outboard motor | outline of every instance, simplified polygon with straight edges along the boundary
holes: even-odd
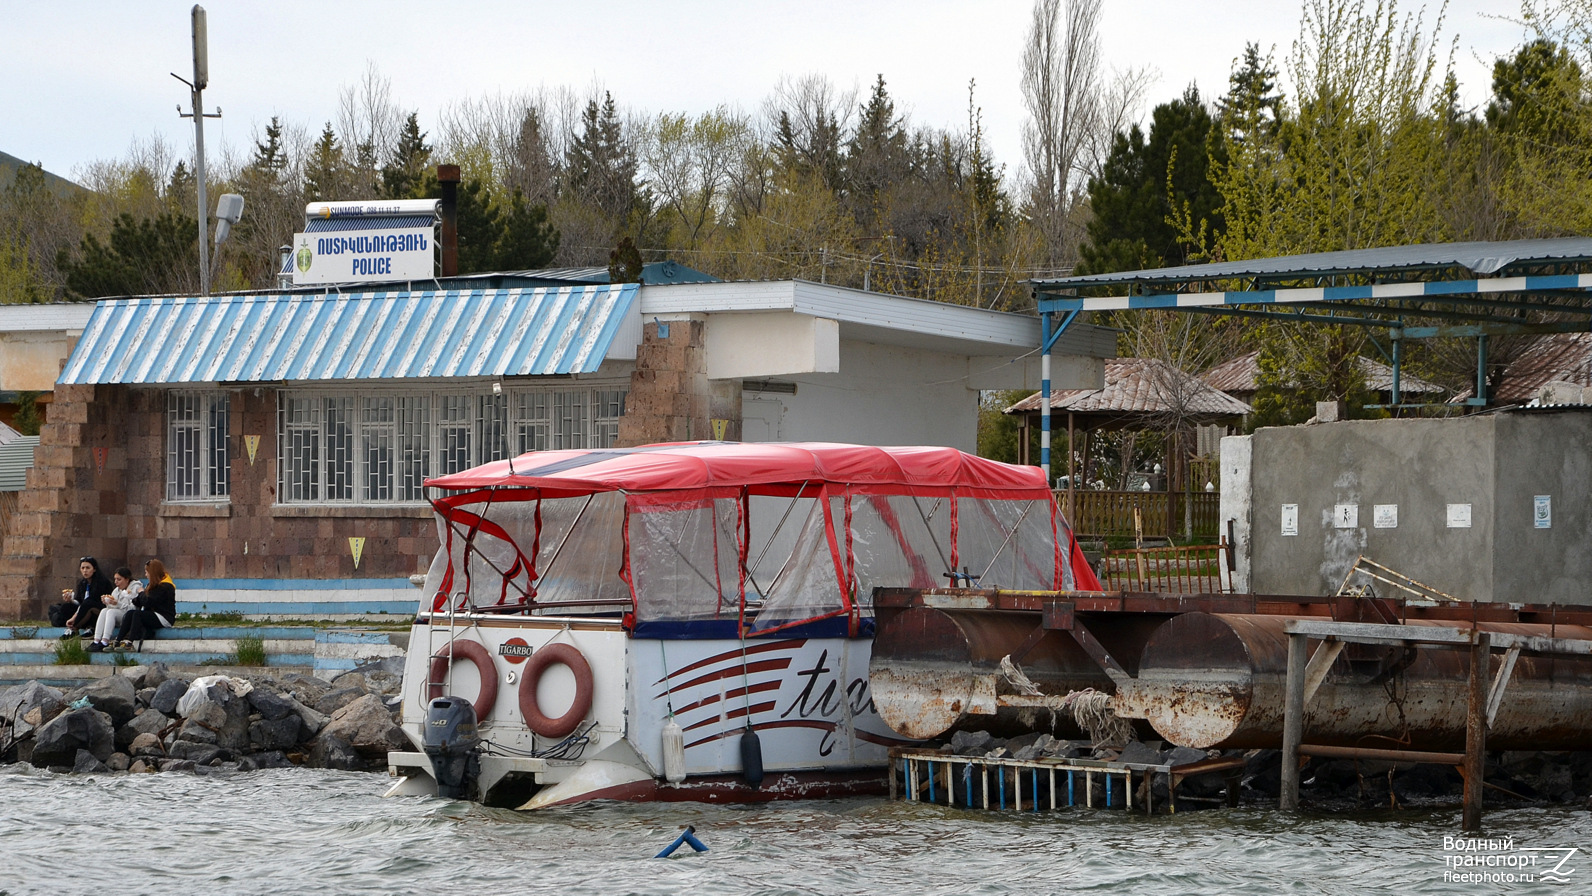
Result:
[[[438,786],[438,796],[451,799],[471,799],[479,773],[478,749],[480,744],[475,709],[469,700],[455,696],[433,698],[428,707],[424,731],[424,751],[431,760]]]

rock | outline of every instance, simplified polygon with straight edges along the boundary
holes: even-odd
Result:
[[[365,687],[369,692],[387,696],[399,695],[401,692],[405,658],[402,654],[373,660],[357,666],[353,671],[358,673],[365,679]]]
[[[350,743],[335,735],[323,732],[313,743],[307,759],[309,766],[337,770],[366,770],[370,767]]]
[[[93,707],[109,715],[116,726],[124,725],[133,718],[137,708],[136,687],[129,678],[119,675],[112,675],[93,681],[68,695],[73,700],[86,696]]]
[[[16,721],[13,737],[19,737],[32,731],[38,726],[60,714],[65,706],[64,693],[59,689],[42,684],[37,681],[30,681],[23,684],[11,687],[0,693],[0,718]]]
[[[139,688],[136,695],[138,703],[142,706],[146,707],[150,706],[158,688],[150,687]]]
[[[295,712],[277,719],[262,719],[251,723],[249,727],[249,739],[251,746],[262,751],[280,750],[299,744],[304,730],[302,721]]]
[[[129,745],[128,751],[134,758],[153,757],[162,757],[166,755],[166,751],[157,735],[150,733],[144,733],[136,736]]]
[[[184,760],[190,760],[196,765],[207,765],[222,757],[224,752],[219,746],[209,743],[191,741],[181,738],[172,742],[167,752],[173,759]]]
[[[308,735],[313,736],[320,732],[330,721],[328,716],[315,710],[293,698],[287,698],[292,700],[293,705],[301,720]]]
[[[292,715],[298,721],[294,701],[275,692],[266,687],[257,687],[248,695],[248,701],[255,711],[259,712],[264,721],[277,721]]]
[[[39,727],[35,734],[32,761],[37,768],[58,765],[74,766],[78,750],[86,750],[101,762],[109,757],[114,750],[114,732],[110,716],[91,707],[64,712]]]
[[[307,707],[312,706],[330,691],[331,687],[327,683],[316,678],[295,673],[282,679],[281,683],[296,700]]]
[[[239,762],[239,769],[245,771],[278,768],[291,768],[292,764],[283,752],[275,750],[248,755]]]
[[[137,715],[129,722],[116,731],[116,745],[120,748],[128,748],[140,735],[149,734],[158,737],[161,732],[173,722],[171,718],[151,708]]]
[[[192,772],[197,764],[191,760],[183,759],[165,759],[159,761],[158,766],[159,771],[164,772],[176,772],[183,771]]]
[[[72,770],[74,774],[108,773],[112,770],[99,758],[87,750],[81,749],[77,751]]]
[[[1126,744],[1118,756],[1118,761],[1128,763],[1155,765],[1161,764],[1161,756],[1160,751],[1134,739]]]
[[[1275,797],[1279,794],[1280,786],[1281,752],[1274,749],[1255,750],[1247,757],[1243,772],[1243,785],[1267,797]]]
[[[168,716],[174,714],[180,698],[187,692],[188,683],[180,679],[168,679],[156,687],[154,697],[147,703],[152,708]]]
[[[186,707],[185,721],[179,732],[178,737],[202,743],[213,743],[225,750],[241,753],[247,750],[249,734],[249,702],[247,698],[235,694],[230,684],[217,683],[206,686],[195,684],[178,704],[179,713]]]
[[[408,748],[410,742],[378,696],[364,695],[340,709],[320,732],[320,738],[330,736],[344,740],[361,753],[385,761],[386,752]]]
[[[333,688],[332,694],[339,691],[352,689],[362,693],[370,693],[370,688],[364,675],[359,670],[351,670],[336,676],[330,681]]]
[[[1042,737],[1049,737],[1049,735],[1037,732],[1029,732],[1007,740],[1006,748],[1014,759],[1026,761],[1036,758],[1040,752],[1037,744]]]
[[[1209,756],[1206,751],[1187,747],[1174,747],[1162,753],[1162,761],[1167,764],[1178,766],[1190,764],[1206,760]]]
[[[127,753],[117,752],[112,754],[106,762],[107,767],[114,772],[125,772],[129,770],[132,760]]]
[[[151,688],[157,688],[171,678],[168,667],[163,663],[158,661],[145,665],[141,665],[124,668],[120,671],[121,675],[129,679],[138,689]]]
[[[991,749],[994,738],[988,731],[958,731],[953,733],[951,740],[951,746],[958,755],[981,755]]]
[[[154,773],[157,769],[157,765],[152,761],[147,761],[144,759],[136,759],[129,768],[129,772],[138,774],[147,773]]]
[[[333,717],[346,706],[367,695],[365,691],[359,688],[346,688],[331,691],[316,702],[313,707],[319,712]]]

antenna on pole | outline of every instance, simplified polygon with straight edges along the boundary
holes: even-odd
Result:
[[[207,193],[203,128],[203,118],[221,118],[221,109],[211,115],[202,112],[202,93],[208,84],[207,18],[203,7],[196,4],[192,10],[193,78],[191,82],[173,73],[173,77],[188,85],[191,91],[192,113],[183,113],[179,105],[179,117],[193,118],[195,125],[195,174],[197,191],[199,267],[202,296],[210,293]]]

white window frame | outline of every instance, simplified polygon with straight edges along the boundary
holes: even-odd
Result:
[[[607,448],[615,442],[629,384],[580,382],[534,387],[511,387],[495,393],[490,383],[403,389],[386,388],[359,389],[319,386],[277,390],[278,476],[277,503],[284,505],[412,505],[425,503],[423,480],[529,451],[556,448]]]
[[[166,448],[166,480],[165,501],[169,503],[213,503],[230,500],[230,394],[224,391],[172,390],[167,393]]]

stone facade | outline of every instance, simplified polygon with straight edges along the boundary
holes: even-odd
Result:
[[[45,606],[76,580],[78,557],[94,555],[107,573],[126,563],[140,576],[144,560],[159,557],[178,580],[235,579],[390,579],[424,572],[438,544],[430,508],[413,506],[367,507],[277,505],[276,500],[276,397],[271,388],[233,390],[229,414],[230,500],[207,503],[166,503],[166,391],[116,385],[58,387],[50,422],[42,428],[40,446],[0,561],[0,619],[42,619]],[[366,539],[357,570],[347,540],[355,535]],[[254,462],[248,458],[246,436],[260,437]]]
[[[691,315],[645,323],[623,416],[620,420],[617,445],[628,447],[652,443],[718,439],[738,442],[742,436],[739,381],[713,381],[708,378],[705,335],[706,324],[704,315]]]

